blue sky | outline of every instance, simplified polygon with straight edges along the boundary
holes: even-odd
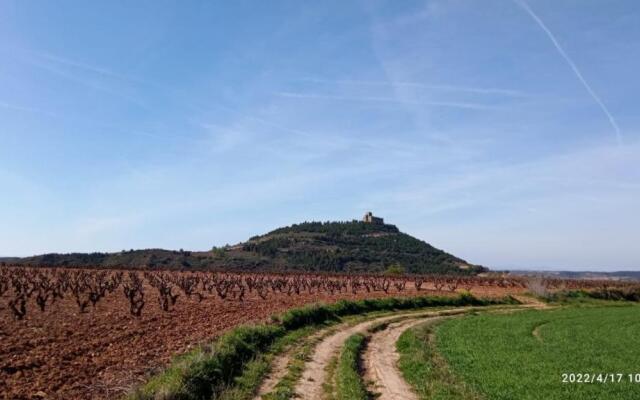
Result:
[[[306,220],[349,220],[371,210],[407,232],[472,262],[500,268],[631,269],[640,267],[640,143],[638,103],[640,58],[640,3],[634,0],[424,1],[179,1],[29,2],[0,0],[0,255],[27,255],[46,252],[103,251],[151,247],[201,249],[236,242],[277,227]]]

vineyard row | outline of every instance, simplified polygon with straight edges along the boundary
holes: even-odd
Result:
[[[526,278],[512,277],[424,275],[414,276],[289,274],[220,272],[118,271],[90,269],[32,268],[0,266],[0,298],[6,297],[14,319],[21,320],[27,315],[29,299],[34,299],[39,311],[44,313],[48,306],[67,297],[71,297],[81,313],[87,312],[89,305],[93,307],[109,294],[119,292],[126,298],[131,316],[140,317],[149,298],[156,298],[162,311],[168,312],[172,310],[181,296],[200,301],[213,297],[225,300],[243,301],[248,293],[255,293],[264,301],[270,296],[280,294],[292,295],[325,293],[333,295],[339,293],[404,292],[408,285],[418,291],[429,290],[455,292],[459,287],[468,291],[476,287],[526,288],[529,282]],[[631,283],[589,280],[542,279],[536,283],[550,290],[590,289],[629,286]]]

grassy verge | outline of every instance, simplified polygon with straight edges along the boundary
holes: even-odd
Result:
[[[354,334],[348,338],[344,345],[340,354],[336,368],[336,386],[337,400],[367,400],[367,393],[363,381],[360,374],[360,354],[365,345],[366,337],[361,334]]]
[[[640,363],[640,322],[639,315],[640,307],[631,305],[625,307],[572,307],[542,311],[524,311],[513,314],[488,314],[448,320],[437,326],[435,330],[437,351],[444,357],[454,374],[487,398],[500,400],[513,399],[599,399],[622,400],[640,398],[640,385],[629,381],[628,374],[637,374]],[[589,383],[564,382],[562,374],[573,374],[593,375],[597,379]],[[598,381],[598,374],[622,374],[620,381],[615,383]]]
[[[341,300],[331,305],[317,304],[290,310],[278,317],[272,319],[288,330],[295,329],[303,326],[339,320],[343,316],[355,315],[378,311],[406,310],[411,309],[446,306],[454,307],[461,306],[480,306],[496,304],[520,304],[517,300],[510,297],[499,299],[479,299],[467,293],[454,297],[423,296],[419,297],[396,298],[366,299],[357,301]]]
[[[262,378],[268,369],[268,357],[269,351],[275,343],[277,348],[278,340],[301,328],[338,321],[341,317],[379,311],[405,310],[430,307],[503,304],[518,303],[514,299],[488,300],[475,298],[467,293],[456,297],[422,297],[371,299],[356,301],[343,300],[330,305],[319,304],[290,310],[274,318],[271,324],[242,326],[234,329],[222,336],[211,345],[201,347],[177,358],[164,372],[151,378],[147,383],[130,394],[127,398],[134,400],[166,399],[187,400],[218,398],[224,393],[240,385],[242,390],[251,390],[251,385]]]
[[[316,344],[326,335],[333,333],[333,330],[329,329],[322,335],[313,337],[312,339],[304,341],[298,346],[296,350],[291,356],[291,360],[288,365],[286,374],[276,385],[273,391],[263,396],[263,399],[268,400],[286,400],[294,397],[295,386],[301,377],[304,370],[304,365],[311,355]]]
[[[450,400],[457,399],[472,400],[482,398],[478,394],[451,373],[450,369],[443,357],[434,350],[433,339],[433,328],[436,321],[430,321],[403,332],[396,344],[400,357],[398,366],[404,378],[416,391],[420,399],[445,399]]]
[[[208,399],[219,393],[242,372],[244,366],[253,360],[257,354],[264,352],[278,338],[284,336],[286,330],[282,327],[275,325],[241,326],[222,336],[211,346],[202,346],[186,354],[179,357],[162,373],[154,377],[145,385],[130,395],[131,399]]]
[[[298,343],[303,339],[312,334],[317,328],[317,326],[308,326],[290,332],[283,337],[276,340],[264,354],[260,354],[246,364],[241,375],[236,378],[234,384],[221,392],[217,398],[219,400],[246,400],[252,398],[259,387],[264,377],[270,370],[273,359],[287,348]]]

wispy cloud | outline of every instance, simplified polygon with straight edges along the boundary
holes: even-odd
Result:
[[[151,110],[145,103],[129,94],[130,90],[124,90],[121,88],[110,84],[102,79],[88,78],[82,78],[77,74],[72,71],[58,65],[49,62],[33,60],[31,63],[32,65],[45,70],[51,73],[67,80],[94,90],[100,92],[125,100],[142,108],[147,110]]]
[[[58,118],[59,116],[57,114],[44,110],[32,107],[28,107],[12,104],[0,100],[0,108],[12,111],[24,112],[29,113],[36,114],[53,118]]]
[[[158,86],[148,82],[119,73],[103,67],[89,64],[45,52],[19,48],[15,50],[13,54],[17,55],[20,60],[29,65],[46,71],[56,76],[99,92],[105,93],[125,100],[149,111],[149,107],[138,98],[132,95],[141,85],[154,86]]]
[[[66,58],[54,55],[48,53],[36,52],[29,52],[39,58],[58,63],[92,72],[97,74],[104,75],[110,77],[117,78],[125,80],[129,80],[131,79],[121,74],[116,73],[105,68],[91,65]]]
[[[227,127],[214,123],[201,123],[200,126],[206,130],[208,134],[205,142],[212,152],[217,153],[224,153],[229,152],[247,144],[255,137],[256,132],[246,129],[244,129],[240,126]]]
[[[640,190],[638,175],[633,168],[639,161],[640,142],[631,140],[624,146],[604,142],[559,155],[555,155],[531,161],[511,163],[477,163],[461,169],[453,168],[440,176],[414,174],[412,184],[398,186],[394,191],[381,191],[377,194],[370,194],[368,199],[375,209],[390,210],[386,214],[397,213],[398,223],[433,243],[447,243],[447,248],[462,254],[471,249],[475,261],[490,265],[536,265],[584,267],[611,266],[615,256],[632,244],[628,237],[634,237],[633,230],[638,217],[633,211]],[[637,268],[637,256],[625,261],[616,261],[622,266]],[[504,246],[505,252],[496,253],[494,246]],[[467,247],[468,236],[479,238]],[[401,210],[416,210],[407,217]],[[538,251],[526,252],[532,246],[539,247]],[[616,171],[617,179],[611,179],[611,171]],[[490,245],[491,250],[486,252],[480,248]],[[600,224],[600,229],[592,229],[595,223]],[[584,245],[592,242],[595,247]]]
[[[115,71],[111,69],[101,66],[87,63],[66,57],[45,52],[38,51],[24,50],[25,53],[37,59],[55,64],[80,70],[105,77],[136,84],[152,86],[161,86],[153,82],[152,82]]]
[[[365,80],[335,80],[311,78],[298,79],[304,82],[328,84],[364,86],[384,87],[388,86],[403,87],[421,89],[443,91],[468,93],[490,95],[498,95],[514,97],[526,97],[529,95],[517,90],[498,88],[490,88],[436,84],[431,84],[416,82],[383,81]]]
[[[592,88],[590,84],[586,80],[577,66],[561,46],[554,35],[542,20],[530,7],[524,0],[515,0],[516,3],[531,16],[531,17],[545,33],[551,41],[558,52],[564,59],[582,84],[593,99],[601,109],[609,121],[614,131],[618,144],[622,144],[622,137],[620,129],[615,119],[605,104]]]
[[[416,105],[441,107],[467,109],[486,110],[498,109],[499,107],[476,103],[458,102],[434,101],[421,101],[407,100],[389,97],[365,96],[351,96],[333,95],[309,93],[281,92],[275,94],[281,97],[305,99],[330,100],[357,102],[390,103],[409,105]]]

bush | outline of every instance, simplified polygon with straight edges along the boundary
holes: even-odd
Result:
[[[294,330],[309,325],[314,325],[337,320],[338,316],[332,306],[330,306],[319,304],[315,304],[290,310],[284,313],[279,319],[282,326],[287,330]]]
[[[627,301],[640,302],[640,287],[633,287],[631,288],[612,288],[598,289],[588,292],[589,297],[606,300]]]
[[[390,275],[394,275],[396,276],[405,274],[405,268],[398,264],[397,264],[389,266],[386,270],[384,274]]]

